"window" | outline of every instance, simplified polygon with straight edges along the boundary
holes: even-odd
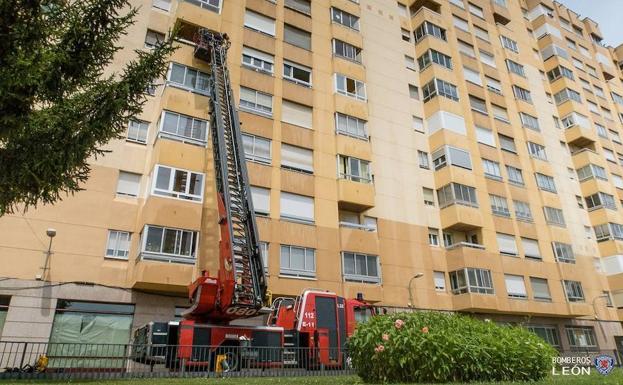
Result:
[[[356,16],[336,8],[332,7],[331,10],[332,21],[347,27],[359,31],[359,18]]]
[[[447,41],[446,30],[428,21],[424,21],[421,25],[416,28],[414,32],[415,40],[416,43],[420,41],[428,35],[436,37],[445,41]]]
[[[149,124],[148,122],[133,119],[129,121],[127,135],[127,141],[135,142],[144,144],[147,143]]]
[[[426,102],[430,100],[438,95],[448,98],[455,101],[459,100],[457,88],[456,86],[452,84],[439,79],[434,79],[428,83],[422,88],[423,96],[423,101]]]
[[[572,247],[570,244],[559,242],[552,242],[552,247],[556,261],[566,263],[571,263],[571,264],[575,263],[575,258]]]
[[[463,72],[465,80],[466,80],[477,85],[481,86],[483,85],[481,77],[479,72],[466,67],[463,67]]]
[[[535,173],[537,185],[540,189],[551,192],[556,193],[556,188],[554,180],[554,178],[540,173]]]
[[[598,115],[601,113],[597,104],[589,100],[587,100],[588,107],[589,111]]]
[[[531,115],[521,112],[518,114],[520,115],[520,119],[522,123],[522,126],[536,131],[540,131],[540,129],[539,122],[537,118]]]
[[[423,187],[423,190],[424,204],[428,206],[435,206],[434,194],[434,190],[429,188]]]
[[[194,4],[201,7],[202,8],[206,9],[219,13],[220,11],[220,6],[221,0],[185,0],[192,4]]]
[[[253,135],[242,133],[243,146],[246,160],[269,164],[271,163],[271,141],[268,139]]]
[[[361,55],[362,49],[337,39],[333,39],[333,54],[338,57],[345,58],[345,59],[353,61],[357,63],[361,63]]]
[[[153,175],[154,179],[152,190],[152,194],[171,197],[179,199],[190,200],[200,202],[203,200],[203,185],[204,175],[201,173],[197,173],[185,170],[160,165],[156,165]]]
[[[281,167],[284,168],[309,173],[313,173],[313,151],[305,148],[294,146],[283,143],[281,145]]]
[[[619,189],[623,189],[623,179],[621,176],[614,174],[612,174],[613,182],[614,186]]]
[[[152,49],[154,48],[159,44],[165,41],[165,35],[162,33],[151,30],[147,30],[144,44],[145,48]]]
[[[583,127],[590,129],[590,123],[589,119],[585,116],[576,112],[573,112],[568,115],[562,118],[562,123],[565,128],[569,128],[577,125]],[[607,133],[605,127],[596,124],[598,135],[600,132],[600,126],[603,131],[603,135],[607,138]]]
[[[133,304],[90,302],[58,299],[51,329],[48,347],[46,353],[49,357],[63,357],[49,360],[50,366],[60,366],[74,369],[78,368],[90,368],[103,365],[114,370],[122,370],[126,349],[122,347],[127,344],[131,337],[134,309]],[[105,349],[90,348],[87,354],[85,342],[96,345],[107,345]]]
[[[138,196],[140,187],[141,175],[139,174],[124,171],[120,171],[119,173],[116,192],[119,195],[134,197]]]
[[[423,118],[416,116],[412,116],[412,126],[413,128],[416,132],[425,133]]]
[[[500,134],[498,134],[498,137],[501,149],[510,152],[515,153],[517,152],[513,138]]]
[[[536,300],[547,301],[551,301],[551,294],[549,288],[547,279],[535,277],[530,277],[530,281],[532,289],[533,297]]]
[[[366,91],[365,84],[358,80],[352,79],[340,74],[335,74],[335,83],[336,91],[341,94],[344,95],[361,100],[366,100]]]
[[[533,218],[529,204],[526,202],[515,200],[514,199],[513,203],[515,210],[515,215],[518,220],[521,220],[531,222],[533,221]]]
[[[253,204],[254,214],[262,216],[266,216],[270,214],[270,189],[254,186],[250,186],[252,202]]]
[[[613,163],[616,163],[616,160],[613,151],[604,147],[603,150],[603,154],[606,160],[607,160]]]
[[[450,4],[451,3],[463,9],[465,8],[463,1],[464,0],[450,0]]]
[[[468,3],[468,9],[470,13],[480,18],[484,19],[484,13],[483,9],[471,3]]]
[[[521,241],[524,252],[525,258],[538,259],[542,259],[538,242],[536,239],[527,238],[521,237]]]
[[[575,42],[572,40],[568,38],[566,38],[567,47],[574,50],[577,50],[577,46]]]
[[[503,47],[512,51],[516,53],[519,53],[517,42],[505,36],[501,35],[500,37],[501,41]]]
[[[164,111],[160,124],[160,135],[170,139],[182,140],[184,141],[188,140],[194,143],[205,145],[207,136],[207,129],[208,123],[204,120],[168,111]]]
[[[340,113],[336,113],[335,117],[336,131],[341,134],[349,135],[363,139],[367,139],[368,138],[367,134],[366,121],[344,114]]]
[[[531,156],[537,159],[547,161],[547,157],[545,149],[545,147],[539,144],[532,142],[527,142],[528,152]]]
[[[315,249],[285,245],[281,245],[280,260],[280,275],[309,278],[314,278],[316,275],[316,260]]]
[[[520,87],[519,87],[515,85],[512,86],[513,92],[516,98],[524,101],[531,104],[532,102],[531,95],[530,91]]]
[[[453,294],[471,293],[484,294],[494,294],[493,282],[490,271],[485,269],[471,268],[460,269],[449,273],[450,277],[451,289]]]
[[[620,105],[623,105],[623,96],[620,95],[614,92],[611,92],[611,95],[614,102]]]
[[[311,107],[289,101],[284,99],[282,102],[282,121],[286,123],[302,127],[312,129],[312,117],[313,113]]]
[[[578,178],[580,182],[588,179],[595,178],[601,179],[603,180],[607,180],[607,176],[606,172],[604,168],[593,164],[589,164],[577,170]]]
[[[280,204],[281,210],[280,215],[282,219],[286,219],[310,223],[314,222],[314,198],[281,191]]]
[[[616,210],[616,204],[613,196],[602,192],[598,192],[585,198],[587,209],[590,211],[598,209],[603,207],[609,209]]]
[[[109,258],[128,259],[130,244],[130,233],[125,231],[109,230],[108,233],[106,252],[105,256]]]
[[[458,40],[458,48],[459,52],[467,56],[472,58],[476,58],[475,50],[474,49],[473,45],[467,43],[462,41],[463,40]]]
[[[339,178],[350,180],[355,182],[368,183],[372,182],[370,166],[369,161],[362,160],[357,158],[342,155],[338,155],[338,164]]]
[[[152,6],[155,8],[160,9],[167,12],[170,10],[171,0],[153,0],[152,2]],[[1,327],[0,329],[1,331]]]
[[[401,27],[401,32],[402,40],[407,42],[411,42],[411,35],[409,30],[402,28]]]
[[[252,11],[246,8],[245,13],[244,22],[244,26],[253,30],[267,34],[271,36],[275,36],[275,20],[271,18],[261,14]]]
[[[509,118],[508,113],[506,108],[498,106],[498,105],[493,104],[491,105],[493,113],[495,119],[508,123],[509,123]]]
[[[301,12],[307,15],[311,15],[311,1],[309,0],[285,0],[284,5],[288,8]]]
[[[568,302],[584,302],[585,299],[581,282],[568,280],[563,280],[563,285]]]
[[[594,226],[594,230],[596,235],[596,240],[599,242],[608,240],[612,239],[619,240],[623,240],[623,225],[615,223],[609,223],[605,224]]]
[[[489,194],[492,213],[499,216],[510,217],[510,213],[507,202],[506,198],[498,195]]]
[[[408,11],[407,6],[399,2],[398,1],[397,5],[399,13],[401,17],[408,17]]]
[[[173,262],[194,264],[198,242],[198,232],[189,230],[162,227],[150,225],[146,225],[141,235],[142,249],[141,258],[145,259],[163,261],[173,263]]]
[[[594,86],[595,93],[598,97],[605,98],[605,96],[604,92],[602,88],[595,85]]]
[[[449,69],[452,69],[452,61],[451,57],[435,50],[429,49],[422,55],[417,59],[418,61],[419,70],[422,71],[426,68],[433,63],[437,64]]]
[[[456,16],[453,16],[453,20],[454,26],[455,27],[459,29],[469,33],[470,32],[469,27],[469,25],[467,21],[463,19]]]
[[[584,65],[582,61],[574,57],[572,58],[572,62],[574,66],[574,67],[582,71],[584,71]]]
[[[5,296],[0,296],[0,333],[2,333],[3,328],[8,312],[11,297]]]
[[[516,298],[523,299],[527,298],[527,293],[523,276],[516,275],[504,274],[505,282],[508,296],[511,298]]]
[[[471,170],[472,166],[469,152],[455,147],[445,146],[439,149],[435,150],[432,155],[434,169],[438,170],[444,167],[448,164],[455,166],[460,167]]]
[[[428,228],[428,235],[429,245],[435,246],[439,246],[439,233],[438,229],[434,228]]]
[[[500,167],[498,162],[482,158],[482,163],[484,171],[485,176],[492,179],[498,180],[502,180],[502,176]]]
[[[590,75],[596,78],[598,78],[598,75],[595,68],[587,64],[586,66],[589,74]]]
[[[239,105],[242,109],[267,115],[272,115],[272,95],[271,95],[245,87],[240,87],[240,101]]]
[[[485,76],[486,84],[487,88],[491,91],[500,95],[502,95],[502,86],[500,81],[487,76]]]
[[[419,167],[424,169],[428,169],[430,168],[429,161],[428,153],[423,151],[418,151]]]
[[[482,127],[476,126],[476,137],[478,142],[487,145],[494,147],[496,147],[495,139],[492,130],[487,129]]]
[[[547,76],[550,82],[552,82],[564,76],[571,80],[574,80],[574,76],[573,71],[563,66],[558,66],[553,69],[547,72]]]
[[[563,211],[560,209],[547,206],[544,206],[544,211],[546,222],[549,224],[561,226],[565,227],[565,220],[563,215]]]
[[[284,40],[285,42],[293,45],[307,50],[311,50],[311,33],[306,31],[284,23]]]
[[[506,168],[507,173],[509,182],[516,185],[522,186],[525,184],[522,173],[522,170],[512,166],[507,165]]]
[[[500,233],[496,233],[496,237],[499,250],[500,253],[504,255],[517,256],[518,254],[517,246],[514,235]]]
[[[380,267],[378,259],[378,256],[349,252],[342,252],[343,266],[343,275],[345,281],[368,283],[381,283]]]
[[[479,51],[480,55],[480,60],[482,63],[494,68],[496,68],[495,58],[494,55],[489,53],[482,50]]]
[[[506,59],[506,61],[507,69],[511,72],[523,77],[526,77],[524,66],[509,59]]]
[[[445,292],[446,290],[446,286],[445,273],[440,271],[434,271],[433,274],[433,279],[435,290],[438,291]]]
[[[421,99],[420,98],[419,95],[419,90],[417,86],[410,84],[409,83],[408,88],[410,98],[417,100]]]
[[[487,108],[485,100],[469,95],[469,99],[471,108],[474,112],[475,111],[485,114],[488,114]]]
[[[284,79],[291,81],[295,83],[310,87],[312,86],[312,73],[311,68],[298,64],[284,60],[284,68],[283,75]]]
[[[417,70],[417,66],[416,65],[415,60],[413,57],[406,55],[404,55],[405,63],[406,68],[410,70],[415,71]]]
[[[490,42],[488,31],[479,27],[475,25],[474,24],[474,29],[476,37],[487,42]]]
[[[192,68],[176,63],[171,63],[170,69],[168,73],[168,84],[187,89],[199,93],[207,95],[209,91],[208,74]]]
[[[554,95],[554,99],[556,103],[558,105],[565,102],[569,100],[571,100],[575,101],[579,103],[583,103],[581,97],[579,93],[573,90],[566,88],[565,88]]]
[[[443,208],[455,204],[460,204],[469,206],[478,207],[478,204],[476,195],[476,191],[474,187],[464,185],[456,183],[450,183],[437,190],[437,194],[440,207]]]
[[[577,349],[588,350],[586,349],[594,350],[598,349],[597,341],[593,327],[586,326],[584,327],[567,327],[565,328],[569,343],[572,349]]]

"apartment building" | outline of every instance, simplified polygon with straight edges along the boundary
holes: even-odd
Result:
[[[351,298],[359,293],[378,305],[465,312],[498,322],[524,324],[562,350],[614,350],[616,336],[623,336],[618,308],[623,306],[623,94],[623,48],[604,48],[598,25],[551,0],[226,0],[135,0],[139,17],[124,40],[114,68],[118,68],[139,49],[149,49],[175,25],[180,25],[179,49],[173,54],[167,78],[155,82],[141,117],[128,123],[127,139],[108,143],[109,154],[92,162],[92,173],[84,191],[55,204],[0,218],[0,338],[6,340],[73,342],[127,342],[131,330],[151,320],[173,320],[187,304],[185,287],[203,270],[217,269],[218,234],[212,154],[209,142],[209,66],[194,54],[193,36],[200,27],[227,33],[231,39],[228,64],[240,115],[254,203],[270,289],[274,295],[293,296],[310,287],[328,289]],[[45,235],[48,227],[57,230],[54,239]]]

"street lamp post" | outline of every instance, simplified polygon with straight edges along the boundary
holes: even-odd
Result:
[[[416,273],[415,275],[410,278],[408,285],[409,296],[409,300],[408,307],[413,308],[413,301],[412,288],[411,288],[413,280],[421,277],[425,274],[422,273]]]
[[[56,230],[52,228],[48,228],[46,231],[46,234],[49,238],[49,243],[47,251],[45,252],[46,256],[44,264],[42,268],[42,272],[41,276],[37,276],[37,280],[38,279],[46,280],[47,271],[50,270],[48,266],[50,258],[53,253],[52,250],[52,243],[53,239],[56,235]]]

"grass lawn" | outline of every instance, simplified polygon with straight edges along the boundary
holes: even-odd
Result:
[[[169,379],[141,379],[119,380],[42,381],[29,380],[15,381],[0,380],[0,385],[17,384],[64,384],[113,385],[215,385],[274,385],[278,384],[285,385],[360,385],[364,383],[356,376],[336,376],[334,377],[318,377],[242,378],[209,379],[203,378]],[[623,368],[616,368],[613,372],[606,376],[594,373],[590,376],[562,376],[552,377],[537,383],[477,383],[481,385],[594,385],[614,385],[623,384]]]

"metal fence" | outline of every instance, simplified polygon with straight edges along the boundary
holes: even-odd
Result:
[[[0,342],[0,379],[93,379],[159,377],[238,377],[323,376],[346,375],[354,374],[347,352],[340,348],[312,349],[308,348],[240,346],[220,347],[210,346],[108,344],[39,343],[35,342]],[[179,356],[189,357],[184,359]]]

